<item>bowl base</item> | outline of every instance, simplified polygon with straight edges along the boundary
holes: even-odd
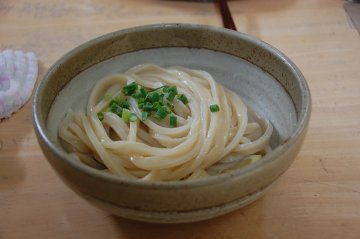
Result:
[[[96,198],[88,195],[81,192],[77,192],[84,198],[93,205],[114,215],[133,220],[151,223],[161,223],[166,224],[185,223],[201,221],[217,217],[231,212],[241,208],[255,201],[261,197],[268,190],[271,185],[264,188],[237,200],[224,204],[217,206],[203,208],[195,210],[183,211],[149,211],[130,208],[120,207],[116,205]]]

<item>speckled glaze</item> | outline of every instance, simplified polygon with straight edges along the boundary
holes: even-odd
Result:
[[[201,25],[177,24],[158,24],[127,29],[105,35],[90,41],[69,52],[52,66],[36,89],[33,104],[33,120],[36,133],[40,145],[49,162],[66,184],[81,196],[95,205],[116,215],[141,221],[165,223],[176,223],[198,221],[215,217],[237,209],[259,198],[270,185],[287,170],[295,158],[302,144],[308,124],[311,110],[310,92],[303,76],[296,66],[283,54],[268,44],[245,34],[225,29]],[[282,87],[262,87],[262,84],[254,84],[235,78],[224,84],[241,94],[243,92],[247,102],[257,110],[264,110],[274,124],[277,134],[272,138],[273,151],[261,160],[245,168],[225,174],[194,181],[164,182],[147,182],[108,175],[71,160],[61,146],[56,136],[48,127],[47,122],[54,100],[62,89],[72,80],[89,70],[95,72],[101,68],[101,63],[129,53],[136,54],[142,50],[163,49],[169,47],[181,47],[185,49],[206,49],[226,54],[235,59],[241,59],[240,64],[245,60],[256,68],[256,72],[263,74],[275,84]],[[209,71],[220,72],[224,62],[219,62]],[[199,65],[208,66],[209,59],[205,59]],[[287,95],[289,100],[283,100],[277,95]],[[163,59],[164,63],[171,60],[171,53],[168,59]],[[154,54],[155,59],[161,54]],[[289,117],[293,111],[295,116]],[[183,59],[184,65],[188,59]]]

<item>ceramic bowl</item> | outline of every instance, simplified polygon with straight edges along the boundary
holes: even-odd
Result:
[[[251,36],[230,30],[202,25],[180,24],[159,24],[131,28],[107,34],[85,43],[72,50],[56,62],[48,71],[36,89],[33,104],[33,122],[39,143],[47,159],[64,182],[72,189],[91,203],[113,214],[123,217],[147,222],[166,223],[192,222],[212,218],[240,208],[257,199],[287,170],[300,150],[309,120],[311,108],[310,94],[306,81],[297,67],[283,54],[273,47]],[[270,120],[275,130],[270,142],[273,150],[261,160],[247,167],[225,174],[192,181],[148,182],[109,175],[73,161],[62,147],[57,134],[57,128],[67,109],[84,110],[89,91],[97,80],[112,73],[121,72],[135,65],[148,62],[163,66],[176,65],[205,70],[211,73],[218,82],[238,93],[256,112]]]

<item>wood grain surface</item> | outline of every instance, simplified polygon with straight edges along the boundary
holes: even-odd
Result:
[[[302,71],[310,86],[313,102],[313,112],[307,136],[302,149],[292,166],[263,198],[244,208],[218,218],[197,223],[174,225],[161,225],[136,222],[112,216],[91,206],[65,186],[48,164],[39,147],[35,137],[31,119],[31,101],[10,118],[0,123],[0,238],[121,238],[125,239],[146,238],[261,238],[324,238],[331,239],[360,238],[360,43],[360,36],[351,24],[343,7],[344,1],[318,0],[281,0],[277,1],[257,0],[228,1],[238,30],[255,36],[271,44],[289,56]],[[153,23],[176,22],[197,23],[221,26],[222,22],[219,10],[214,3],[201,3],[186,1],[136,0],[82,0],[76,1],[54,0],[0,0],[0,51],[9,48],[35,52],[40,60],[38,83],[53,63],[66,52],[84,42],[105,33],[134,26]]]

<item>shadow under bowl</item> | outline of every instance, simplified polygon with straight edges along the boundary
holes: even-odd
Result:
[[[48,161],[66,184],[81,196],[93,204],[112,213],[123,217],[142,221],[162,223],[176,223],[198,221],[216,217],[244,206],[260,197],[269,186],[288,169],[299,151],[303,141],[309,121],[311,109],[310,93],[306,81],[297,67],[283,54],[273,47],[251,36],[230,30],[201,25],[183,24],[158,24],[132,28],[110,33],[85,43],[69,52],[54,64],[37,87],[33,102],[33,122],[39,143]],[[206,70],[220,83],[239,94],[250,108],[262,116],[270,120],[275,130],[271,140],[272,151],[261,160],[246,167],[232,172],[203,179],[188,181],[158,182],[148,182],[124,178],[104,173],[72,160],[60,144],[57,131],[60,122],[69,108],[75,110],[84,110],[89,93],[96,81],[109,74],[123,72],[131,67],[143,63],[154,63],[162,66],[179,65],[191,68]]]

